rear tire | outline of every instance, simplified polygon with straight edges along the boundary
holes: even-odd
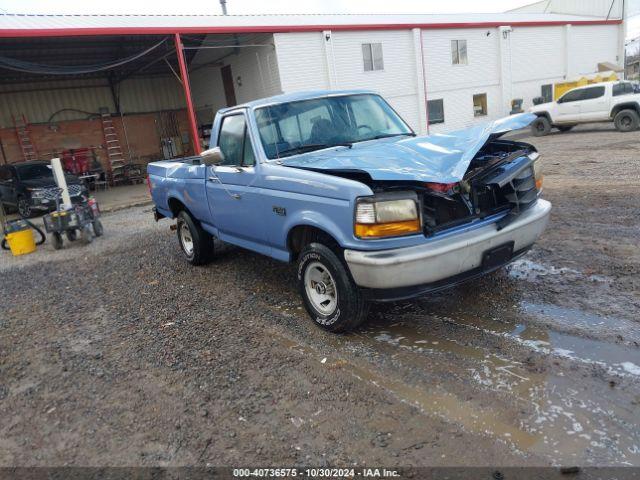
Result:
[[[560,125],[556,128],[561,132],[567,132],[574,128],[575,125]]]
[[[366,320],[369,308],[369,304],[365,300],[360,290],[352,279],[345,265],[332,250],[323,244],[314,242],[304,248],[298,258],[297,274],[300,294],[306,310],[317,325],[325,330],[335,333],[353,330]]]
[[[187,261],[193,265],[203,265],[208,263],[213,259],[214,249],[213,237],[207,232],[192,218],[190,214],[183,210],[178,214],[177,221],[177,230],[178,240],[182,251]]]
[[[547,117],[541,116],[532,122],[531,126],[532,134],[535,136],[544,136],[549,134],[551,130],[551,124]]]
[[[636,111],[629,109],[625,109],[617,113],[614,118],[614,124],[616,129],[621,132],[629,132],[634,131],[638,129],[640,124],[640,117]]]

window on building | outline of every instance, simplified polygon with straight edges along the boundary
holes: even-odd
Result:
[[[621,82],[623,83],[614,84],[613,86],[612,95],[615,96],[625,95],[634,93],[634,89],[632,84],[628,82]]]
[[[459,64],[468,64],[467,51],[467,40],[451,40],[452,64],[456,65]]]
[[[485,92],[481,94],[477,94],[473,95],[473,108],[475,117],[487,115],[487,96]]]
[[[428,121],[429,125],[441,123],[444,123],[444,112],[443,99],[437,99],[433,100],[428,100],[427,104],[428,112]]]
[[[365,43],[367,44],[362,44],[362,48],[364,65],[364,71],[384,70],[383,58],[382,43]]]
[[[544,102],[545,103],[552,102],[553,100],[553,85],[551,84],[546,84],[541,86],[541,97],[543,98]]]

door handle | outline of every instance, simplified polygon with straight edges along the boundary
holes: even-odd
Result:
[[[220,182],[219,178],[214,176],[210,176],[209,178],[208,176],[208,181],[215,181]]]

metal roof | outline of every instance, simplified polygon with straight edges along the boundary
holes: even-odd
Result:
[[[289,15],[77,15],[5,14],[0,14],[0,37],[92,35],[159,34],[182,33],[227,33],[307,31],[329,29],[338,30],[393,29],[418,27],[427,28],[487,27],[504,25],[525,26],[564,24],[616,24],[622,21],[596,17],[559,14],[506,12],[508,13],[472,14],[337,14]]]

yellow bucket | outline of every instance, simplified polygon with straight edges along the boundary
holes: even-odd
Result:
[[[36,246],[32,230],[32,229],[28,227],[23,229],[11,232],[6,234],[5,238],[13,255],[17,256],[34,252],[36,250]]]

